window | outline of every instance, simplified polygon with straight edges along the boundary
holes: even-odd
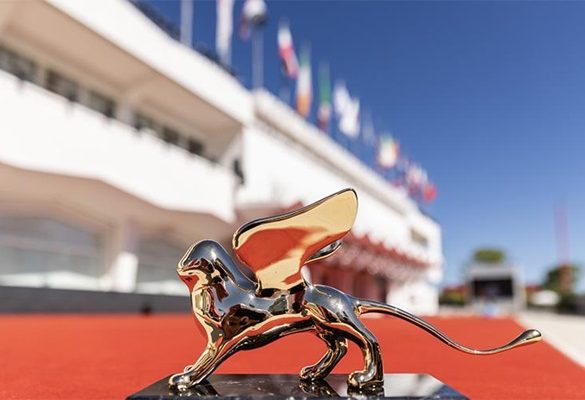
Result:
[[[514,283],[511,277],[510,278],[492,279],[474,279],[471,283],[473,297],[494,300],[504,298],[509,298],[514,296]]]
[[[411,229],[411,238],[414,242],[423,247],[428,247],[428,239],[422,234],[416,230],[415,229]]]
[[[187,139],[187,149],[190,153],[198,155],[202,155],[203,153],[203,147],[202,143],[192,138],[188,138],[190,139]]]
[[[116,105],[114,101],[109,98],[98,93],[94,91],[90,91],[87,106],[92,109],[104,115],[109,118],[113,118],[115,114]]]
[[[77,101],[78,97],[78,87],[77,83],[70,79],[52,70],[48,70],[47,73],[45,83],[45,87],[49,90],[66,98],[71,101]]]
[[[135,129],[140,130],[149,130],[156,131],[156,126],[153,120],[150,118],[142,114],[138,113],[137,112],[134,116],[134,125]]]
[[[184,249],[170,243],[165,239],[161,237],[151,238],[141,241],[138,253],[138,258],[139,262],[137,276],[137,291],[144,293],[154,293],[177,294],[184,295],[188,293],[184,285],[177,276],[176,269],[176,265],[184,253]]]
[[[170,144],[177,145],[179,141],[179,133],[175,130],[171,128],[167,127],[163,127],[162,133],[161,134],[161,138],[166,142]]]
[[[97,234],[49,217],[25,216],[6,216],[0,216],[0,284],[19,286],[45,286],[58,288],[97,289],[102,265],[103,241],[101,236]]]
[[[1,46],[0,47],[0,68],[14,75],[20,79],[33,82],[35,80],[37,72],[37,65],[33,61],[21,56],[16,53]]]
[[[244,184],[245,180],[244,173],[242,169],[241,162],[241,160],[239,159],[235,159],[233,162],[233,171],[236,176],[240,179],[240,183],[243,184]]]

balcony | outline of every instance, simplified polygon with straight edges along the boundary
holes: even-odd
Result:
[[[229,170],[177,147],[172,146],[149,134],[141,133],[122,123],[108,118],[85,107],[0,71],[0,107],[2,117],[0,121],[0,163],[28,170],[39,171],[81,178],[98,180],[163,209],[208,214],[230,223],[234,217],[234,190],[237,179]]]
[[[146,111],[156,110],[190,126],[195,130],[213,134],[224,144],[233,138],[233,133],[250,120],[252,108],[249,94],[239,82],[222,68],[199,53],[175,41],[147,18],[128,1],[73,2],[66,0],[0,2],[0,40],[10,48],[53,68],[75,81],[87,85],[116,100],[129,101],[135,109]]]

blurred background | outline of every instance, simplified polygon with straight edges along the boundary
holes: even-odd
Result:
[[[174,272],[176,263],[191,243],[210,237],[229,247],[233,231],[245,221],[295,209],[348,186],[357,189],[360,205],[357,222],[337,255],[308,269],[309,280],[337,287],[354,295],[385,301],[422,315],[515,315],[556,329],[565,319],[557,313],[585,315],[585,286],[579,267],[585,256],[585,160],[585,26],[582,22],[584,2],[307,2],[247,0],[85,1],[0,1],[0,312],[155,312],[188,310],[187,291]]]

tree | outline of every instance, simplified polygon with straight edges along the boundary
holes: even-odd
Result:
[[[480,248],[475,251],[473,255],[473,261],[477,263],[488,264],[499,264],[503,263],[506,259],[505,252],[499,249],[493,248]]]
[[[577,312],[578,306],[578,302],[577,297],[574,291],[578,278],[581,269],[576,265],[572,264],[560,264],[549,269],[543,283],[543,288],[554,291],[560,295],[560,299],[557,307],[557,311],[562,312],[574,313]]]
[[[572,264],[561,264],[550,268],[547,273],[544,281],[543,286],[546,289],[552,290],[562,295],[565,294],[570,294],[574,293],[575,286],[578,281],[580,270],[579,266]]]

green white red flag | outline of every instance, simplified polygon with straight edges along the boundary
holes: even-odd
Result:
[[[321,64],[319,72],[319,91],[320,99],[318,111],[317,116],[318,122],[318,126],[322,131],[327,132],[329,129],[329,124],[331,117],[331,89],[329,73],[329,67],[325,64]]]
[[[377,161],[378,165],[383,168],[388,169],[395,167],[398,161],[400,152],[400,148],[399,144],[391,135],[387,134],[382,134],[379,138],[378,144],[378,148]]]
[[[296,93],[297,101],[297,112],[305,118],[310,114],[312,99],[312,85],[311,68],[309,51],[305,47],[301,54],[301,63],[297,83]]]

